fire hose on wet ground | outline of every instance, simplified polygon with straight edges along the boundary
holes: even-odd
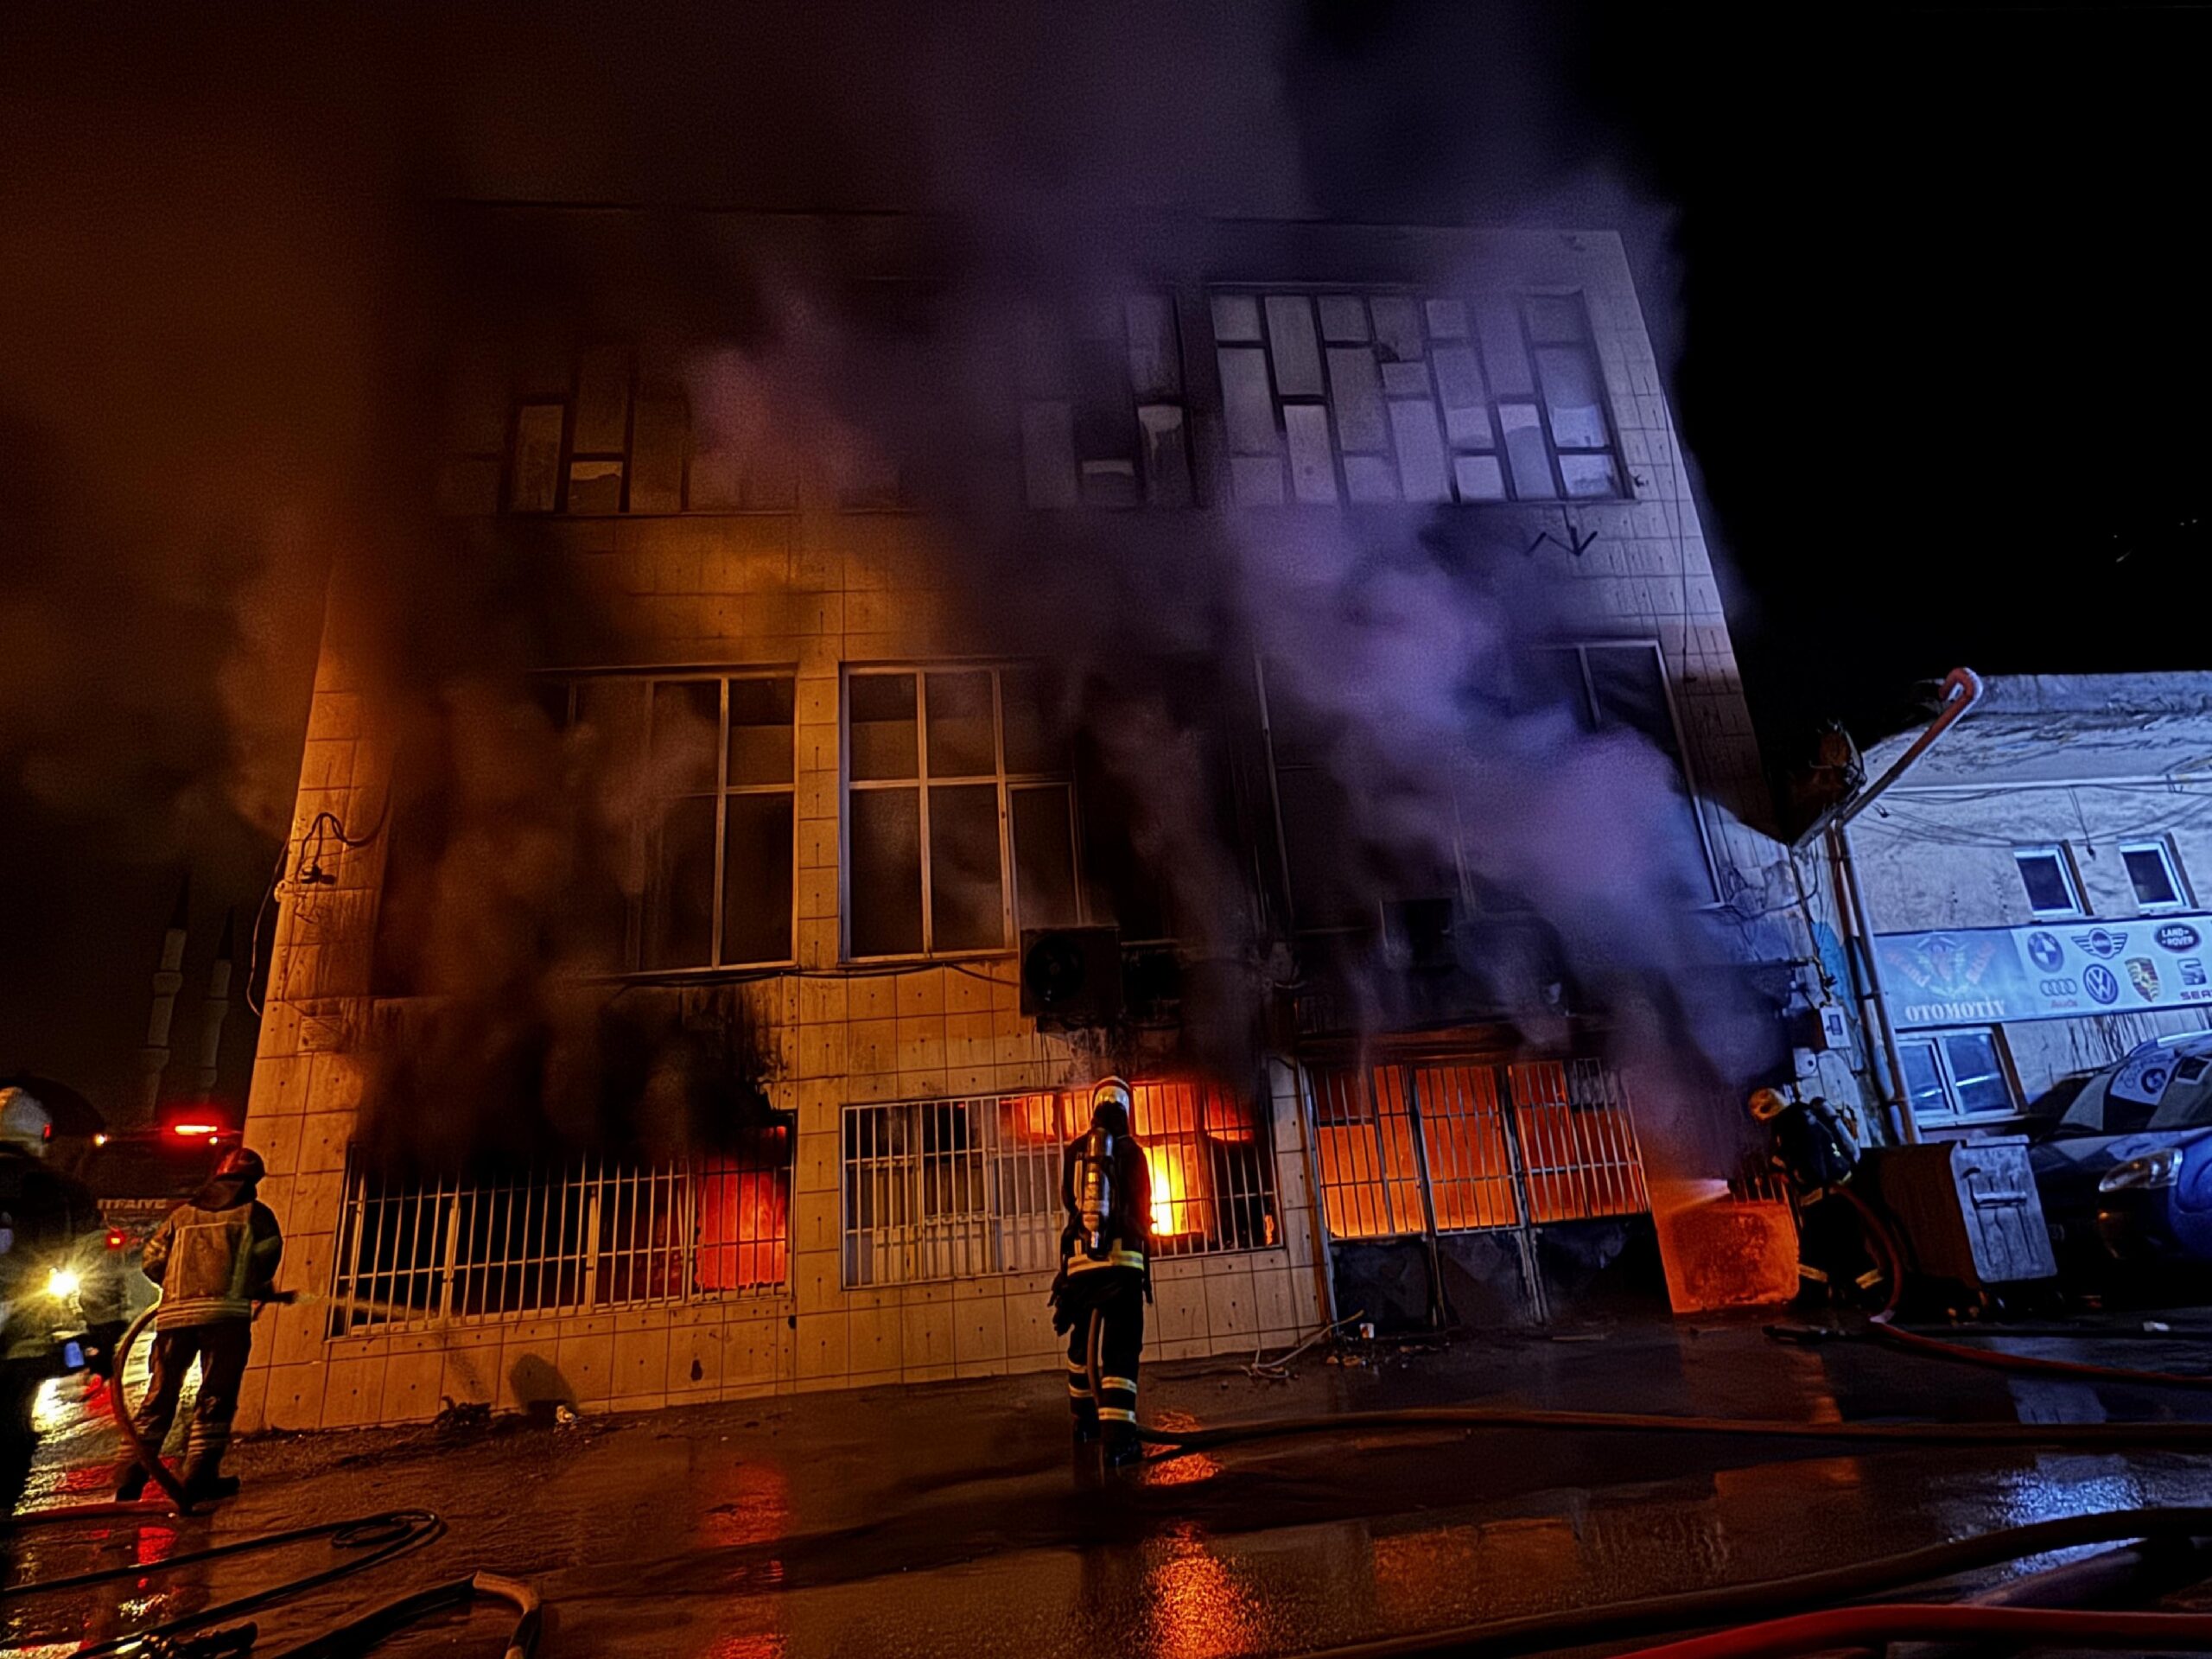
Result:
[[[129,1562],[53,1579],[0,1586],[0,1602],[99,1585],[321,1540],[343,1554],[331,1564],[240,1597],[79,1649],[79,1659],[99,1655],[134,1655],[153,1659],[200,1659],[254,1652],[258,1629],[238,1623],[247,1613],[301,1596],[423,1548],[444,1534],[444,1522],[428,1510],[397,1510],[249,1536],[166,1555],[156,1564]],[[266,1659],[333,1659],[364,1653],[401,1629],[435,1612],[464,1608],[482,1599],[505,1601],[518,1615],[505,1649],[506,1659],[531,1659],[543,1621],[540,1599],[528,1586],[500,1575],[478,1573],[429,1586],[334,1625]],[[118,1343],[108,1402],[125,1446],[180,1518],[198,1513],[182,1485],[139,1433],[123,1393],[130,1353],[157,1312],[158,1303],[133,1319]],[[95,1503],[27,1512],[5,1523],[14,1527],[161,1517],[159,1501]]]

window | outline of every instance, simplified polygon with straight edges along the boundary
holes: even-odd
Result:
[[[2076,874],[2069,849],[2063,844],[2015,849],[2014,855],[2033,914],[2038,918],[2063,918],[2086,914]]]
[[[637,353],[626,345],[595,345],[579,353],[567,394],[524,397],[515,407],[506,505],[514,512],[588,515],[672,512],[683,510],[690,417],[684,393],[672,375],[640,375]]]
[[[1192,498],[1179,340],[1173,303],[1164,294],[1143,294],[1081,306],[1069,320],[1033,309],[1027,319],[1023,357],[1022,444],[1027,500],[1032,507],[1116,506],[1188,506]]]
[[[1088,1123],[1081,1090],[847,1107],[842,1125],[843,1281],[849,1287],[1053,1269],[1064,1216],[1060,1192],[1063,1147]],[[1262,1116],[1249,1101],[1217,1084],[1154,1081],[1135,1085],[1134,1128],[1145,1148],[1153,1189],[1154,1256],[1271,1248],[1277,1241],[1271,1141]]]
[[[328,1334],[401,1331],[463,1321],[683,1302],[782,1288],[787,1268],[790,1130],[781,1123],[755,1131],[741,1151],[683,1162],[642,1165],[588,1158],[487,1181],[410,1181],[385,1178],[349,1156],[332,1284]]]
[[[1585,305],[1577,294],[1534,294],[1470,306],[1458,298],[1373,293],[1216,291],[1211,303],[1235,499],[1247,505],[1537,500],[1619,498],[1626,493]]]
[[[2171,843],[2163,838],[2150,841],[2122,843],[2120,851],[2140,910],[2146,912],[2186,908],[2190,902]]]
[[[2017,1109],[2018,1097],[1997,1031],[1988,1029],[1944,1033],[1900,1039],[1898,1046],[1905,1094],[1916,1121],[1923,1125],[1936,1122],[2008,1116]]]
[[[1072,775],[1065,745],[1046,730],[1039,676],[1033,667],[1005,666],[849,670],[845,687],[847,954],[855,959],[999,951],[1012,947],[1018,928],[1065,925],[1082,921]]]
[[[548,685],[548,710],[569,734],[597,796],[593,804],[605,852],[593,880],[581,883],[574,909],[595,915],[618,971],[656,971],[781,963],[792,959],[794,826],[794,680],[788,673],[671,677],[602,676]]]

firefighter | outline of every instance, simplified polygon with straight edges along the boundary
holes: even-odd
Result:
[[[1135,1461],[1141,1453],[1136,1433],[1137,1370],[1143,1338],[1144,1305],[1151,1297],[1149,1267],[1151,1185],[1145,1154],[1130,1129],[1132,1095],[1126,1081],[1109,1077],[1091,1090],[1091,1128],[1065,1149],[1063,1166],[1063,1201],[1067,1217],[1061,1240],[1061,1267],[1053,1286],[1054,1329],[1068,1337],[1067,1387],[1077,1446],[1103,1440],[1106,1460],[1116,1466]]]
[[[143,1248],[142,1270],[162,1290],[145,1395],[133,1418],[140,1436],[157,1454],[175,1415],[185,1375],[197,1361],[200,1384],[188,1440],[183,1476],[184,1492],[194,1503],[233,1495],[239,1482],[219,1472],[247,1360],[255,1304],[271,1299],[283,1243],[276,1217],[254,1195],[266,1169],[258,1154],[240,1147],[224,1155],[208,1184],[169,1215]],[[133,1459],[119,1474],[118,1500],[133,1501],[142,1493],[149,1473]]]
[[[1860,1158],[1854,1113],[1830,1106],[1824,1097],[1797,1101],[1770,1087],[1754,1091],[1749,1102],[1751,1116],[1768,1128],[1772,1137],[1771,1163],[1786,1179],[1798,1212],[1800,1303],[1846,1300],[1877,1287],[1884,1276],[1868,1252],[1858,1215],[1840,1191],[1853,1179]]]

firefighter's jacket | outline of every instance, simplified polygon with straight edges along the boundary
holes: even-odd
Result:
[[[254,1302],[270,1296],[283,1245],[274,1214],[254,1198],[251,1188],[233,1181],[216,1180],[170,1214],[144,1246],[141,1269],[164,1292],[156,1319],[157,1328],[167,1330],[229,1320],[250,1320]]]
[[[1152,1196],[1148,1165],[1141,1147],[1133,1136],[1125,1135],[1115,1138],[1112,1175],[1113,1210],[1099,1255],[1091,1255],[1081,1224],[1077,1186],[1078,1157],[1083,1143],[1081,1137],[1064,1149],[1062,1196],[1066,1218],[1061,1241],[1064,1275],[1114,1267],[1146,1270],[1151,1240]]]

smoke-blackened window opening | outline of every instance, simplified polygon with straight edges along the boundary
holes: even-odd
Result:
[[[855,960],[987,954],[1011,950],[1021,928],[1077,925],[1088,919],[1072,759],[1046,714],[1039,671],[1029,664],[948,664],[847,671],[844,697],[846,774],[844,879],[846,956]]]
[[[1052,1270],[1065,1217],[1060,1188],[1063,1148],[1089,1125],[1087,1090],[1073,1090],[846,1107],[842,1135],[842,1281],[848,1288]],[[1151,1227],[1154,1257],[1268,1249],[1279,1243],[1271,1125],[1256,1096],[1213,1081],[1158,1080],[1134,1085],[1133,1128],[1145,1148],[1153,1190]]]
[[[443,721],[423,721],[411,728],[397,745],[392,765],[391,819],[378,888],[372,957],[371,990],[378,997],[425,995],[437,989],[433,947],[440,900],[439,879],[453,830],[450,760]]]
[[[597,917],[614,971],[661,974],[784,965],[794,960],[796,838],[796,682],[788,671],[691,675],[604,675],[541,682],[575,750],[613,883],[580,896],[580,905]]]
[[[1627,492],[1586,310],[1579,294],[1547,293],[1465,300],[1382,291],[1217,289],[1210,296],[1233,496],[1241,505],[1372,505],[1622,498]]]
[[[1025,306],[1021,323],[1022,450],[1027,499],[1031,507],[1186,507],[1194,502],[1179,330],[1172,298],[1164,293],[1145,292],[1119,296],[1096,296],[1062,307]]]
[[[349,1154],[339,1222],[327,1336],[393,1332],[538,1314],[578,1313],[781,1292],[788,1270],[791,1128],[781,1122],[753,1131],[746,1145],[672,1162],[639,1163],[588,1157],[477,1178],[415,1179],[382,1175],[357,1152]]]

